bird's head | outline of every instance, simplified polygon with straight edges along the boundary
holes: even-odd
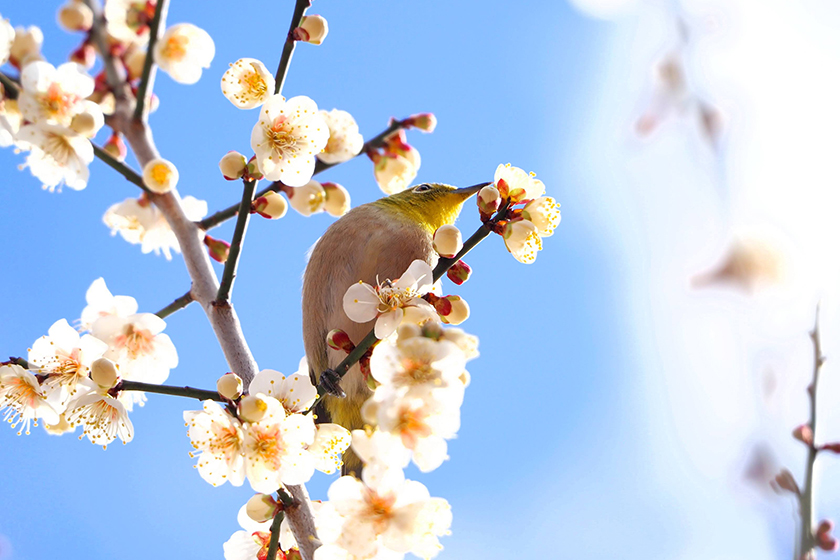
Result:
[[[459,188],[448,185],[436,183],[424,183],[403,191],[378,200],[374,204],[388,210],[396,213],[420,225],[432,234],[441,226],[454,223],[460,212],[464,202],[483,187],[491,183],[483,183],[469,187]]]

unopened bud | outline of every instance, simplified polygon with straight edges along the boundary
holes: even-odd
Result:
[[[41,30],[36,26],[32,26],[27,29],[20,27],[15,28],[14,39],[9,51],[10,61],[15,66],[20,69],[29,62],[41,59],[41,47],[44,38]]]
[[[264,217],[270,219],[278,219],[284,217],[288,208],[288,204],[285,198],[280,194],[270,190],[269,192],[253,201],[253,208],[255,212]]]
[[[217,381],[217,391],[219,395],[229,400],[236,400],[242,395],[243,389],[243,381],[237,374],[230,372],[220,377]]]
[[[341,217],[349,211],[350,207],[350,194],[342,185],[330,182],[326,182],[321,185],[325,192],[325,199],[324,208],[326,212],[335,217]]]
[[[423,113],[419,114],[413,115],[402,121],[405,126],[416,128],[424,132],[429,133],[433,132],[436,127],[437,123],[435,115],[431,113]]]
[[[413,338],[417,337],[422,335],[421,327],[417,324],[412,322],[408,323],[404,322],[398,327],[397,332],[398,341],[401,342]]]
[[[118,161],[122,162],[125,160],[127,153],[127,148],[120,134],[115,132],[106,142],[103,148],[105,152],[106,152]]]
[[[459,296],[450,295],[445,297],[451,304],[451,309],[449,313],[441,318],[447,324],[457,325],[463,322],[469,317],[470,311],[469,307],[466,301]]]
[[[248,160],[246,173],[248,178],[252,180],[259,180],[264,178],[263,174],[259,170],[258,165],[256,161],[256,156],[252,156],[250,160]]]
[[[89,7],[82,2],[71,0],[60,8],[58,12],[57,20],[60,26],[67,31],[71,32],[82,31],[89,31],[93,23],[93,13]]]
[[[208,248],[209,256],[218,262],[222,263],[226,262],[229,254],[230,244],[222,240],[216,239],[206,234],[204,238],[204,243]]]
[[[471,267],[462,260],[459,260],[447,270],[447,276],[451,281],[457,285],[461,285],[467,281],[471,274]]]
[[[243,420],[249,422],[258,422],[264,418],[268,409],[268,404],[264,397],[260,395],[250,395],[243,397],[239,404],[239,417]]]
[[[86,41],[70,54],[69,61],[79,64],[88,70],[89,70],[94,66],[96,59],[96,52],[93,46]]]
[[[161,158],[157,158],[148,162],[143,169],[143,184],[151,191],[158,194],[164,194],[172,190],[177,184],[179,177],[178,169],[169,161]]]
[[[277,503],[271,495],[263,494],[256,494],[246,502],[246,513],[251,520],[260,523],[267,521],[273,518],[277,509]]]
[[[301,20],[299,25],[293,32],[293,38],[298,41],[302,41],[317,45],[321,44],[329,32],[327,20],[323,17],[319,15],[312,15],[310,16],[304,16]]]
[[[792,434],[794,438],[804,443],[810,447],[813,443],[813,431],[810,425],[806,424],[803,424],[794,429]]]
[[[101,387],[110,389],[116,385],[119,376],[116,368],[113,362],[106,358],[99,358],[92,363],[90,369],[90,376],[94,383]]]
[[[226,180],[236,180],[242,178],[248,168],[248,162],[243,154],[235,151],[230,151],[218,161],[220,170]]]
[[[499,191],[494,185],[489,185],[482,188],[477,195],[477,202],[482,219],[489,219],[499,208],[501,201],[501,196]]]
[[[95,132],[97,123],[95,117],[91,113],[85,112],[74,115],[70,124],[70,128],[76,132],[84,136],[90,137],[91,134]]]
[[[782,489],[792,493],[800,496],[800,491],[797,483],[790,471],[786,469],[782,469],[782,470],[771,483],[771,485],[775,491],[780,493]]]
[[[840,543],[830,534],[835,524],[830,520],[824,520],[819,523],[815,537],[816,545],[823,550],[831,552],[836,551],[840,545]]]
[[[455,225],[446,224],[437,229],[433,236],[433,246],[436,252],[441,256],[447,258],[453,258],[463,247],[462,236],[460,230]]]
[[[314,180],[310,180],[306,185],[292,188],[286,191],[289,196],[289,201],[292,207],[298,212],[304,216],[308,216],[325,211],[326,194],[324,189],[320,183]]]
[[[333,329],[327,335],[326,340],[329,347],[336,350],[342,350],[348,353],[355,349],[355,345],[344,330],[338,329]]]
[[[133,48],[125,57],[125,64],[128,75],[131,80],[136,80],[142,77],[143,69],[145,65],[146,57],[146,52],[139,48]]]

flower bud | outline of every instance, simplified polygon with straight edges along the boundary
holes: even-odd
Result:
[[[113,362],[106,358],[99,358],[92,363],[90,369],[90,377],[100,387],[109,389],[115,386],[119,376],[116,368]]]
[[[310,180],[306,185],[292,188],[286,191],[289,196],[289,201],[292,207],[298,212],[304,216],[309,216],[324,211],[326,199],[326,192],[320,183],[314,180]]]
[[[466,301],[459,296],[449,295],[442,299],[446,300],[450,303],[449,312],[441,317],[443,321],[448,324],[458,325],[464,321],[469,317],[470,311],[469,307]]]
[[[157,158],[148,162],[143,169],[143,184],[151,191],[158,194],[164,194],[175,188],[179,178],[179,174],[177,168],[169,161],[161,158]]]
[[[384,154],[373,154],[372,156],[374,163],[374,174],[376,182],[382,191],[388,195],[397,193],[405,189],[416,176],[417,172],[417,168],[404,156],[392,153],[386,153]]]
[[[96,129],[96,121],[94,116],[91,113],[84,112],[74,115],[70,124],[70,128],[76,132],[84,136],[90,137],[92,132],[93,134]]]
[[[246,502],[246,513],[249,518],[257,523],[261,523],[273,519],[278,505],[274,498],[270,495],[264,494],[256,494]]]
[[[260,171],[256,160],[256,156],[252,156],[248,161],[246,174],[249,179],[254,180],[258,180],[263,179],[263,175]]]
[[[795,479],[788,469],[783,469],[782,470],[771,483],[771,485],[777,493],[781,493],[781,489],[792,493],[796,495],[800,495],[800,491]]]
[[[59,24],[64,30],[69,32],[84,31],[89,31],[93,23],[93,13],[89,7],[82,2],[71,0],[60,8],[58,12],[57,20]]]
[[[499,208],[501,201],[501,197],[498,189],[494,185],[489,185],[482,188],[477,195],[477,202],[482,219],[489,219]]]
[[[422,113],[420,114],[412,115],[403,121],[403,124],[408,127],[416,128],[424,132],[429,133],[433,132],[437,124],[436,116],[432,113]]]
[[[342,185],[330,182],[321,184],[325,192],[325,201],[324,208],[326,212],[335,217],[341,217],[349,211],[350,207],[350,197],[349,193]]]
[[[794,430],[792,434],[794,438],[804,443],[810,447],[813,443],[813,431],[810,425],[804,424],[799,426]]]
[[[103,148],[105,152],[106,152],[118,161],[122,162],[125,160],[127,153],[127,148],[120,134],[115,132],[111,136],[106,142]]]
[[[216,239],[206,234],[204,238],[204,243],[208,248],[209,256],[218,262],[222,263],[226,262],[229,254],[230,244],[222,240]]]
[[[248,168],[248,162],[243,154],[235,151],[230,151],[222,157],[219,163],[220,170],[226,180],[236,180],[242,178]]]
[[[96,61],[96,52],[93,46],[89,43],[85,42],[70,54],[69,61],[79,64],[88,70],[90,70],[94,65]]]
[[[263,395],[257,394],[259,395],[250,395],[243,397],[239,404],[239,417],[243,420],[249,422],[258,422],[264,418],[268,409],[268,404]]]
[[[229,400],[236,400],[242,395],[243,389],[243,381],[237,374],[230,372],[220,377],[217,381],[217,391],[219,395]]]
[[[471,267],[462,260],[460,260],[452,265],[447,271],[447,276],[451,281],[457,285],[461,285],[468,280],[471,274]]]
[[[293,32],[293,36],[295,40],[302,41],[317,45],[321,44],[329,32],[327,19],[319,15],[312,15],[310,16],[305,16],[301,19],[300,24]]]
[[[413,322],[402,322],[397,330],[398,343],[413,338],[417,337],[422,335],[422,331],[420,326]]]
[[[336,350],[342,350],[348,353],[355,349],[355,345],[344,330],[338,329],[333,329],[327,335],[326,340],[329,347]]]
[[[434,233],[433,238],[433,246],[436,252],[441,256],[447,258],[453,258],[463,247],[462,236],[460,230],[455,225],[446,224],[437,229]]]
[[[560,205],[551,197],[540,197],[526,204],[522,211],[522,216],[533,223],[537,227],[538,233],[541,237],[547,237],[553,235],[554,230],[561,221]]]
[[[252,207],[255,212],[268,219],[278,219],[284,217],[288,208],[288,204],[285,198],[280,194],[274,191],[270,191],[264,195],[254,200]]]
[[[27,29],[20,27],[15,28],[15,32],[14,39],[9,52],[10,58],[10,62],[20,70],[29,62],[41,59],[41,47],[44,38],[41,30],[36,26],[32,26]]]
[[[142,77],[143,70],[146,59],[146,52],[139,48],[132,48],[125,57],[125,66],[130,80],[136,80]]]
[[[830,520],[822,520],[819,524],[815,535],[816,545],[823,550],[831,552],[835,551],[840,547],[840,543],[830,534],[835,524]]]

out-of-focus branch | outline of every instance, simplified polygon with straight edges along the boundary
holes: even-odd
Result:
[[[5,90],[5,96],[12,99],[16,99],[18,97],[20,88],[19,84],[12,79],[12,78],[1,72],[0,73],[0,82]]]
[[[820,372],[826,358],[822,355],[819,327],[819,306],[817,310],[814,328],[810,334],[814,348],[814,361],[812,382],[808,389],[810,401],[810,416],[808,424],[812,435],[808,444],[808,456],[806,466],[805,481],[801,496],[801,531],[798,555],[803,558],[811,554],[816,544],[814,533],[815,515],[813,504],[814,494],[814,467],[818,452],[816,444],[817,392]]]
[[[250,216],[250,208],[253,201],[257,180],[244,181],[242,198],[228,256],[226,260],[220,286],[216,300],[216,305],[225,305],[229,304],[230,295],[237,269],[242,247]]]
[[[105,28],[105,21],[101,6],[98,0],[83,0],[86,5],[90,8],[94,15],[93,25],[91,29],[91,36],[101,56],[105,70],[107,83],[116,99],[118,100],[127,98],[128,85],[125,79],[125,71],[118,68],[108,46]]]
[[[306,11],[311,5],[311,0],[296,0],[296,2],[290,25],[283,48],[275,77],[275,94],[281,93],[295,47],[297,42],[293,37],[293,32],[299,25]]]
[[[191,291],[188,292],[176,299],[171,303],[154,314],[161,318],[165,318],[177,311],[184,308],[192,302],[194,301]]]
[[[392,120],[389,126],[376,136],[366,142],[357,156],[364,154],[382,147],[388,139],[391,136],[401,129],[407,126],[404,120]],[[232,205],[205,218],[197,223],[199,227],[206,231],[221,224],[236,215],[239,207],[238,203]],[[256,193],[255,198],[258,198],[272,191],[280,191],[285,185],[278,181],[273,183],[264,189]],[[328,164],[316,159],[316,163],[313,175],[316,175],[332,167],[340,164],[334,163]]]
[[[155,80],[156,70],[154,63],[154,47],[160,35],[160,31],[165,25],[166,17],[168,9],[168,0],[158,0],[153,18],[150,24],[149,40],[140,83],[137,91],[134,118],[139,121],[144,118],[146,108],[150,106],[150,99]]]

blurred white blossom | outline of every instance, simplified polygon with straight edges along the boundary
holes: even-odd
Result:
[[[183,23],[174,25],[168,28],[160,39],[154,44],[154,58],[159,67],[177,82],[184,84],[194,84],[200,79],[203,68],[208,68],[215,54],[215,45],[209,34],[205,31],[192,24]]]

